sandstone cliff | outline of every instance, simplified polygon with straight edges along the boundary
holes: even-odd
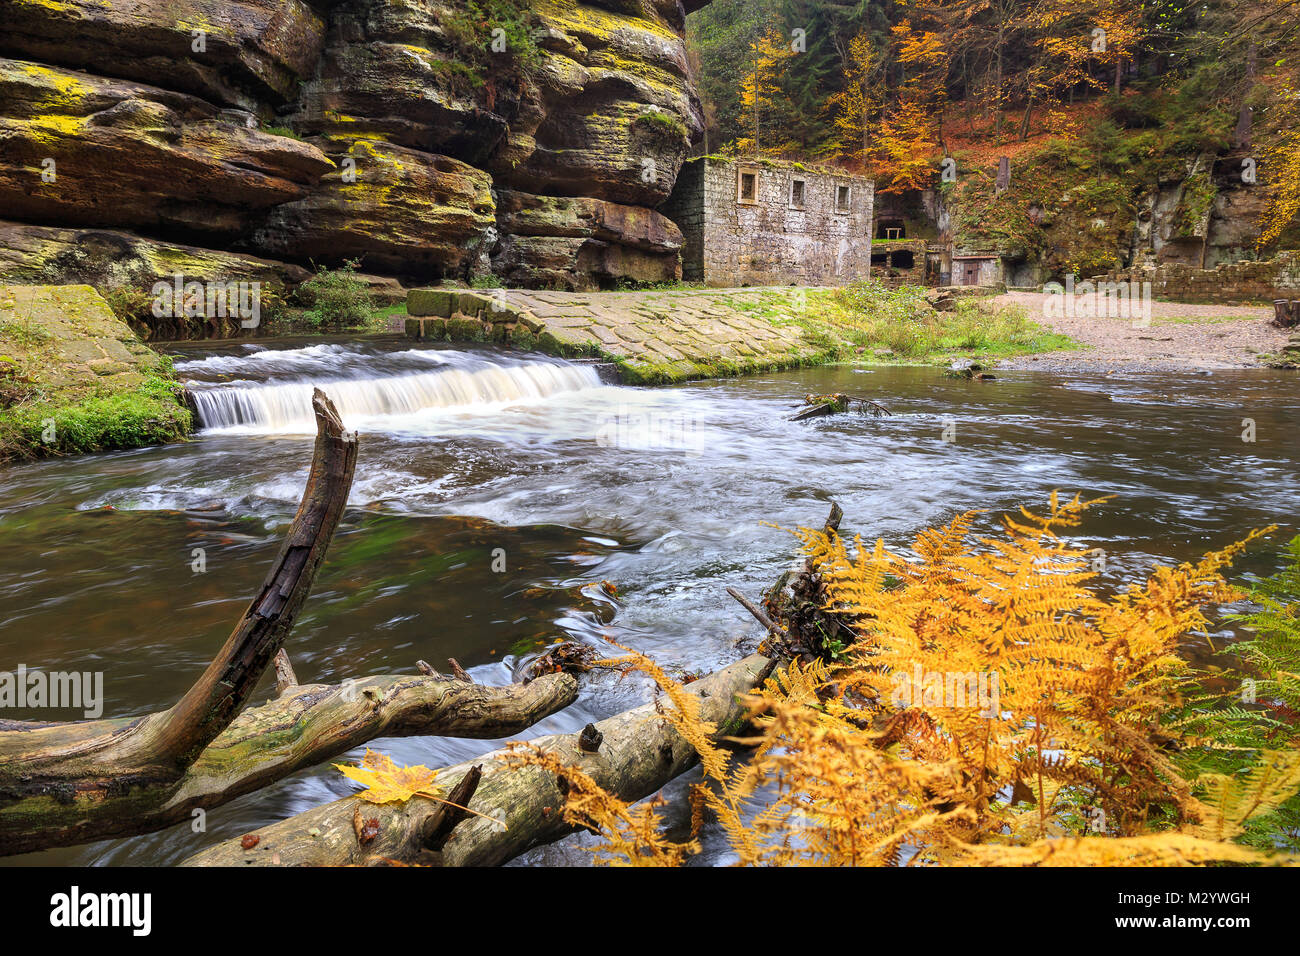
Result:
[[[683,35],[685,11],[702,4],[666,0],[170,0],[7,0],[0,8],[0,219],[0,276],[47,281],[146,281],[182,262],[195,278],[232,278],[231,269],[295,278],[303,265],[361,258],[363,270],[420,282],[494,274],[516,285],[582,288],[628,279],[653,282],[677,276],[681,232],[654,208],[668,195],[702,120],[688,77]]]

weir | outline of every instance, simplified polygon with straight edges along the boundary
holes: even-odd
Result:
[[[545,360],[516,361],[454,351],[410,351],[389,356],[330,355],[330,362],[348,366],[346,375],[311,376],[313,347],[260,354],[243,359],[244,367],[256,364],[260,373],[280,376],[280,380],[239,382],[228,384],[191,382],[186,391],[203,430],[244,429],[271,433],[312,430],[313,417],[311,403],[313,387],[327,388],[345,422],[361,417],[414,415],[429,410],[526,402],[602,385],[596,366]],[[199,369],[204,363],[181,363],[180,374]],[[430,371],[411,370],[411,363],[436,366]],[[216,367],[229,367],[233,359]]]

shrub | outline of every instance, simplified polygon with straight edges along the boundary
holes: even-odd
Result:
[[[360,260],[347,260],[336,270],[317,265],[316,273],[299,287],[298,295],[309,307],[302,317],[311,325],[319,327],[327,326],[342,327],[366,324],[371,318],[375,308],[368,284],[355,273]]]
[[[130,325],[147,323],[152,314],[153,296],[143,288],[123,286],[108,288],[97,289],[117,318]]]

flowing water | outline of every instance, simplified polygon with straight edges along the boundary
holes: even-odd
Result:
[[[191,444],[0,468],[0,666],[103,672],[106,716],[136,715],[168,706],[184,692],[224,639],[263,576],[301,493],[312,451],[311,389],[323,387],[363,442],[349,508],[287,649],[302,682],[332,682],[457,658],[482,683],[507,683],[521,663],[559,638],[630,644],[678,671],[706,672],[741,657],[760,635],[724,588],[757,595],[793,560],[790,526],[821,524],[833,499],[845,508],[843,530],[904,545],[913,533],[966,509],[1041,504],[1052,489],[1118,497],[1093,511],[1079,535],[1105,552],[1110,585],[1226,544],[1247,528],[1278,521],[1285,529],[1238,566],[1244,572],[1271,573],[1281,541],[1300,530],[1300,393],[1287,373],[1248,371],[1187,376],[1002,373],[995,383],[948,379],[935,369],[831,367],[647,390],[603,384],[595,367],[484,349],[419,348],[391,339],[191,347],[177,355],[180,374],[191,381],[204,428]],[[350,792],[351,784],[326,764],[208,812],[206,834],[182,825],[160,833],[13,858],[10,863],[171,864],[201,848]],[[568,732],[644,700],[645,685],[596,676],[576,704],[528,733]],[[371,742],[403,763],[441,766],[491,749],[495,742],[415,738]],[[889,419],[850,414],[796,424],[787,420],[805,393],[833,391],[874,399],[894,410]],[[581,860],[572,850],[552,848],[531,853],[530,862]],[[75,719],[78,712],[7,711],[15,719]],[[1212,653],[1199,637],[1187,653]],[[1242,441],[1249,418],[1257,440]]]

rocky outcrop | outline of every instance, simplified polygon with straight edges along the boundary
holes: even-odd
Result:
[[[685,50],[679,34],[672,26],[677,4],[661,4],[656,19],[627,14],[650,5],[606,0],[601,7],[546,0],[537,5],[537,18],[543,30],[536,94],[527,104],[527,114],[511,125],[498,170],[501,180],[517,188],[559,195],[591,196],[631,205],[654,206],[666,199],[701,123],[688,83]]]
[[[582,289],[621,279],[659,283],[681,277],[678,261],[683,239],[680,229],[667,217],[652,210],[587,198],[549,197],[502,190],[498,207],[498,223],[503,238],[496,246],[491,270],[509,285]]]
[[[273,256],[302,260],[337,261],[341,258],[361,258],[369,269],[399,273],[456,274],[475,257],[494,221],[490,178],[487,173],[455,159],[375,140],[359,140],[335,144],[341,169],[329,174],[307,198],[278,206],[252,237],[251,246]]]
[[[420,281],[496,274],[512,283],[584,288],[624,281],[658,281],[676,276],[681,234],[653,209],[667,197],[701,123],[698,102],[689,86],[680,0],[479,0],[236,0],[7,0],[0,13],[0,66],[0,204],[9,218],[48,228],[78,227],[135,233],[140,241],[181,242],[306,266],[361,258],[363,269]],[[57,178],[42,178],[50,159]]]
[[[179,2],[140,0],[107,3],[102,0],[6,0],[0,7],[0,53],[50,64],[59,64],[100,74],[155,83],[163,80],[169,89],[191,93],[218,104],[255,110],[268,100],[292,98],[300,81],[312,73],[321,49],[325,28],[323,16],[301,0],[183,0]]]
[[[1268,200],[1265,192],[1242,178],[1245,153],[1238,151],[1218,156],[1202,153],[1187,163],[1186,175],[1154,185],[1139,196],[1131,247],[1121,258],[1135,267],[1171,264],[1210,269],[1220,265],[1256,258],[1259,226]]]
[[[138,227],[159,230],[185,229],[236,236],[250,228],[260,211],[304,197],[333,164],[313,145],[259,131],[251,114],[223,109],[195,97],[133,82],[107,79],[25,61],[0,59],[0,205],[10,217],[60,224]]]
[[[309,136],[325,134],[386,140],[398,145],[454,156],[485,169],[506,136],[510,121],[518,114],[528,87],[507,50],[489,60],[483,51],[492,38],[481,26],[468,21],[464,4],[447,0],[348,0],[334,10],[328,42],[313,78],[305,83],[288,119],[294,127]]]
[[[235,253],[149,239],[119,230],[51,227],[0,221],[0,274],[24,284],[84,284],[103,289],[112,288],[150,289],[156,281],[172,281],[177,273],[200,282],[259,281],[280,289],[298,284],[309,276],[308,270],[292,264]]]

